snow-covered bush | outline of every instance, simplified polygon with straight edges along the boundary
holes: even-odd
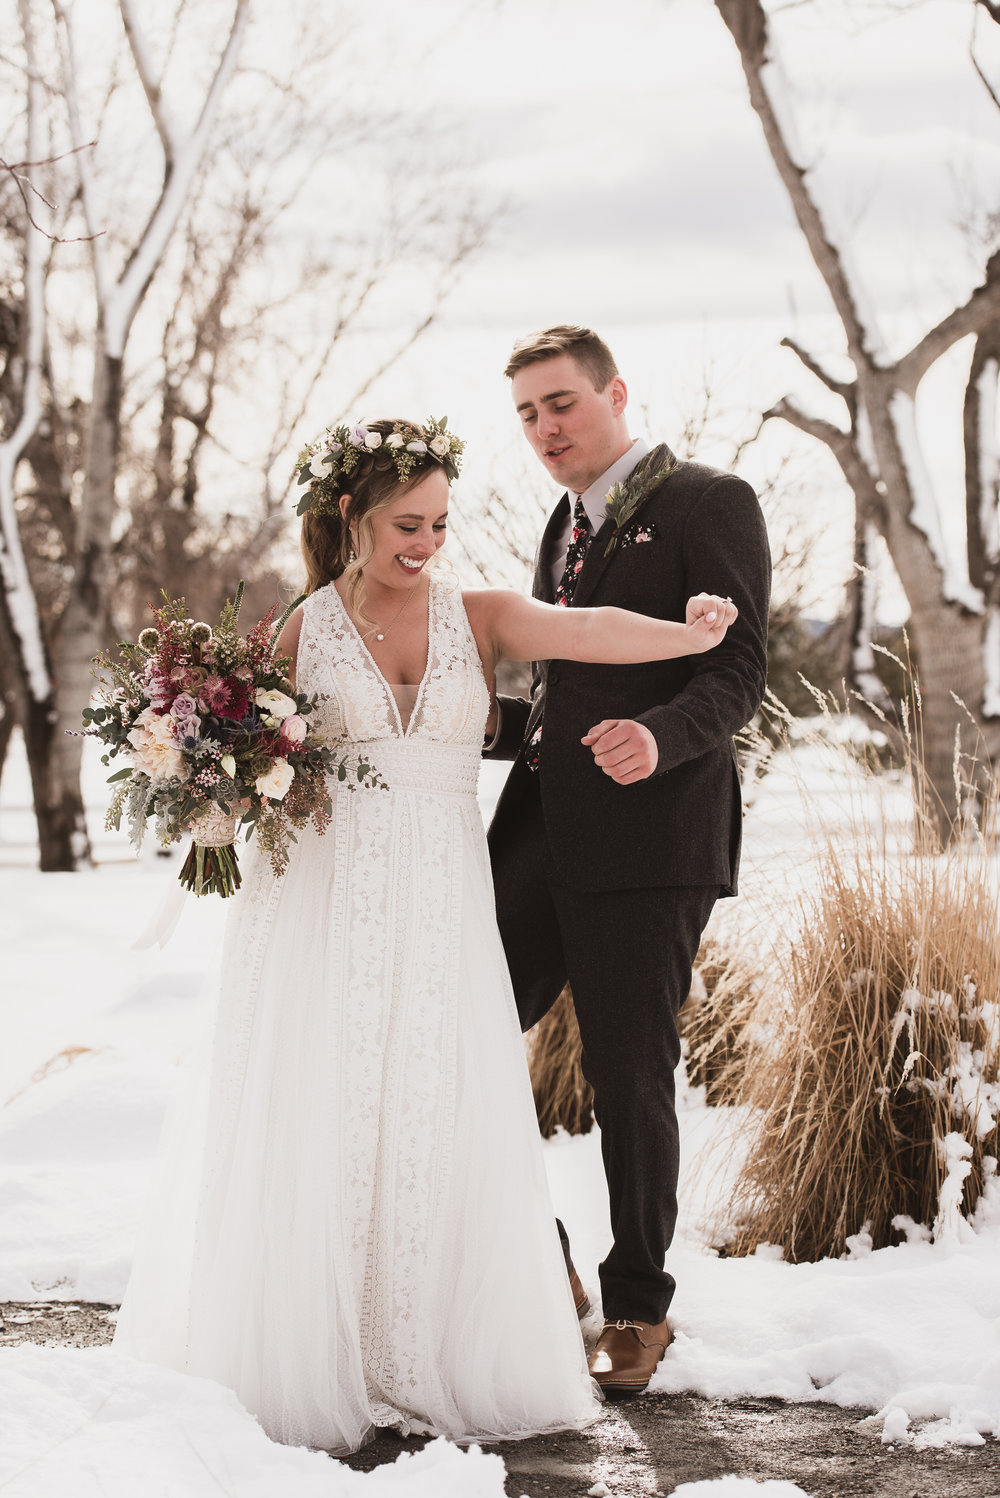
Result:
[[[901,837],[859,797],[846,825],[825,832],[818,814],[812,869],[799,886],[797,922],[784,910],[774,923],[778,934],[761,998],[741,1016],[767,1044],[744,1047],[727,1074],[727,1100],[749,1105],[750,1145],[733,1200],[726,1236],[738,1254],[770,1242],[796,1262],[843,1253],[856,1235],[866,1233],[876,1248],[894,1241],[894,1234],[920,1224],[938,1236],[969,1219],[1000,1154],[1000,881],[995,842],[980,829],[996,825],[996,787],[978,805],[978,827],[963,810],[962,837],[936,853],[912,826]],[[845,760],[841,776],[865,777],[864,768]],[[969,774],[956,762],[958,796]]]

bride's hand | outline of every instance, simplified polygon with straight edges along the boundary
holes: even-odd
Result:
[[[690,652],[699,653],[712,649],[724,639],[728,629],[738,616],[738,611],[731,598],[703,593],[690,597],[686,605],[685,624],[690,634]]]

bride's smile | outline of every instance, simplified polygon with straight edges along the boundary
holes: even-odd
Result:
[[[342,496],[342,510],[350,525],[356,553],[363,567],[366,598],[377,612],[381,602],[389,610],[393,601],[388,594],[399,596],[421,580],[427,563],[445,542],[447,529],[448,481],[444,471],[437,467],[419,482],[381,508],[369,512],[360,529],[351,521],[351,495]]]

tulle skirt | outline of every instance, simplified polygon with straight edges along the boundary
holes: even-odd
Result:
[[[520,1033],[496,922],[484,831],[475,798],[475,755],[421,755],[402,746],[377,756],[392,791],[334,791],[334,823],[324,836],[303,832],[284,878],[275,879],[262,855],[251,855],[228,927],[209,1044],[168,1120],[153,1199],[116,1332],[116,1344],[141,1358],[215,1379],[232,1388],[273,1439],[338,1452],[354,1451],[377,1425],[443,1434],[454,1439],[508,1439],[588,1424],[598,1411],[554,1223]]]

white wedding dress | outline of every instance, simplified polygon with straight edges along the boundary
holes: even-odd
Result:
[[[116,1331],[115,1344],[144,1359],[215,1379],[232,1388],[274,1439],[343,1453],[357,1448],[377,1425],[469,1438],[512,1438],[588,1424],[598,1411],[554,1223],[519,1027],[495,916],[486,842],[476,794],[487,695],[478,653],[455,579],[430,574],[427,667],[407,724],[332,584],[306,600],[298,660],[299,690],[322,694],[317,721],[325,735],[370,758],[391,789],[333,787],[333,823],[324,835],[301,832],[284,877],[276,880],[265,857],[251,853],[227,930],[212,1038],[194,1093],[172,1111],[151,1209]]]

